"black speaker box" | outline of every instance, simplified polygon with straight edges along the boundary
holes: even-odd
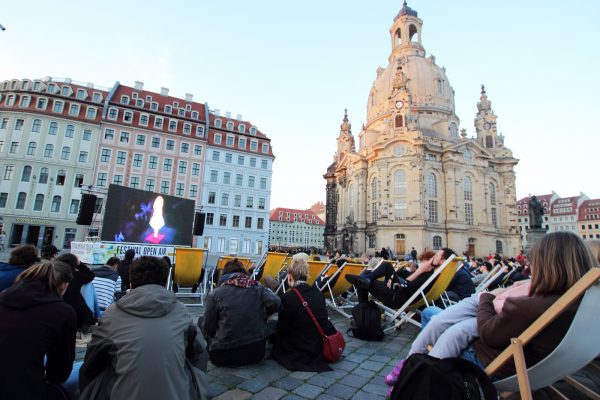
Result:
[[[205,213],[197,212],[195,214],[194,220],[193,235],[198,236],[202,236],[204,228],[206,215]]]
[[[81,199],[79,211],[76,221],[77,225],[91,225],[93,218],[97,196],[90,194],[83,194]]]

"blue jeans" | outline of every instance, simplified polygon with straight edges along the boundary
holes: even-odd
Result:
[[[474,364],[483,370],[485,368],[481,362],[477,357],[475,350],[471,344],[470,346],[461,353],[460,358],[461,358],[470,362]]]
[[[438,314],[445,310],[435,306],[429,306],[424,309],[421,314],[421,321],[422,329],[424,329],[430,321],[433,316]]]

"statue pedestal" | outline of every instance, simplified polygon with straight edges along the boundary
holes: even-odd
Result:
[[[534,243],[542,237],[547,234],[547,229],[541,228],[527,228],[526,233],[527,231],[526,236],[527,244],[524,249],[526,254],[529,250],[530,250]]]

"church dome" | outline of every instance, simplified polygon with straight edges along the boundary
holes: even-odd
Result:
[[[426,111],[440,112],[450,115],[454,113],[454,94],[444,70],[436,64],[433,56],[427,58],[421,55],[412,55],[395,59],[384,69],[379,69],[370,93],[367,108],[367,123],[391,112],[394,104],[389,100],[392,95],[397,72],[401,69],[407,92],[410,97],[410,111]]]

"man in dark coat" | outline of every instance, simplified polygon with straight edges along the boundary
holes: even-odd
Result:
[[[136,254],[134,249],[128,249],[125,253],[124,258],[118,268],[118,273],[121,278],[122,286],[122,291],[127,291],[130,287],[130,283],[129,270],[132,263],[134,259]]]

